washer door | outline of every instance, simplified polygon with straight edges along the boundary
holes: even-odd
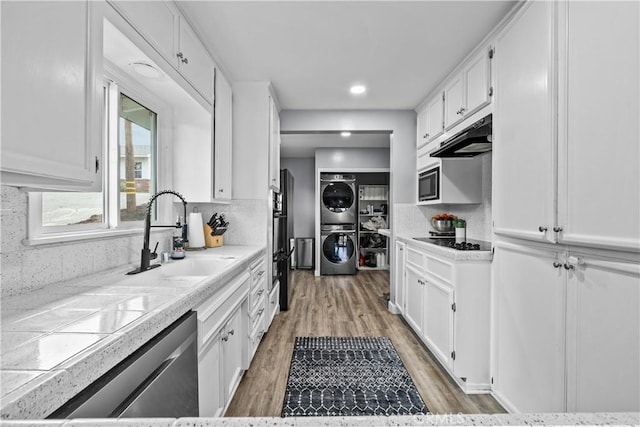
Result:
[[[336,182],[328,184],[322,193],[322,202],[325,208],[334,213],[343,213],[352,207],[355,201],[355,195],[350,185],[343,182]]]
[[[324,257],[330,262],[336,264],[344,264],[351,261],[355,252],[355,247],[353,239],[350,234],[342,233],[330,233],[324,240],[322,249]]]

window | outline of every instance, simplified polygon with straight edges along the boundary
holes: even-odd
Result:
[[[53,192],[31,193],[29,199],[30,223],[30,238],[60,233],[86,232],[92,230],[138,227],[144,219],[146,207],[151,195],[157,191],[157,130],[158,114],[129,95],[114,82],[106,81],[104,88],[105,99],[104,106],[105,113],[104,146],[103,191],[70,193],[66,192]]]

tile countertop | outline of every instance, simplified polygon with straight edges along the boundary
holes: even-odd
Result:
[[[425,251],[456,261],[491,261],[493,257],[493,252],[486,250],[469,251],[457,250],[428,243],[416,240],[412,237],[427,237],[425,236],[396,235],[396,239]]]
[[[98,378],[184,314],[215,293],[228,280],[245,270],[249,265],[265,248],[252,246],[225,246],[197,252],[188,252],[185,260],[173,260],[167,265],[182,263],[173,267],[184,270],[189,259],[203,259],[225,265],[213,274],[205,276],[169,276],[170,269],[162,267],[134,276],[125,275],[133,266],[127,266],[80,278],[56,283],[25,294],[2,298],[1,302],[0,345],[0,414],[2,419],[35,419],[45,417]]]

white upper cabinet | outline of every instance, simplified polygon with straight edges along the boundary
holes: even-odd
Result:
[[[528,2],[498,38],[496,46],[496,98],[494,123],[493,206],[496,233],[513,237],[595,247],[638,251],[640,247],[640,136],[639,53],[640,51],[638,2]],[[604,225],[603,218],[609,219],[610,224]]]
[[[418,113],[417,122],[417,138],[416,145],[419,148],[432,141],[436,138],[443,134],[444,130],[443,124],[444,105],[442,92],[437,94],[437,95],[430,99]]]
[[[494,229],[495,233],[536,240],[554,241],[555,207],[555,108],[553,64],[553,16],[554,2],[530,2],[526,3],[497,39],[495,56],[496,94],[493,134],[493,199]]]
[[[420,110],[418,111],[417,118],[416,147],[419,148],[427,143],[428,135],[427,131],[428,123],[428,110],[426,105]]]
[[[180,65],[176,55],[177,49],[179,18],[179,14],[172,3],[164,1],[150,3],[149,1],[109,1],[136,29],[151,44],[155,50],[176,68]]]
[[[201,94],[209,103],[213,103],[214,93],[214,73],[215,65],[204,47],[184,18],[181,18],[179,28],[179,43],[176,55],[179,61],[179,70],[183,75]]]
[[[457,74],[446,84],[444,91],[445,95],[444,112],[445,129],[449,129],[460,122],[465,117],[463,116],[464,110],[464,91],[462,74]]]
[[[278,192],[280,188],[280,124],[279,113],[276,105],[271,95],[269,98],[269,187],[274,191]]]
[[[640,246],[640,99],[639,93],[640,7],[639,2],[573,2],[560,3],[559,59],[559,120],[558,151],[559,155],[558,198],[558,240],[564,243],[638,250]]]
[[[445,86],[444,113],[444,124],[447,131],[475,112],[490,103],[491,99],[490,67],[493,54],[489,48],[482,49],[467,61],[464,65],[461,72],[455,75]]]
[[[189,24],[172,2],[166,1],[122,1],[108,0],[167,62],[181,74],[184,78],[205,100],[209,104],[213,104],[214,92],[214,71],[215,65],[209,54],[191,28]]]
[[[214,198],[218,200],[230,200],[232,197],[232,90],[230,85],[222,73],[216,70],[215,81],[214,124]]]
[[[444,106],[444,98],[442,93],[439,93],[428,102],[427,107],[428,114],[426,131],[427,135],[427,142],[431,141],[443,134],[444,130],[443,122]]]
[[[2,160],[1,167],[3,184],[22,186],[39,189],[80,190],[100,191],[101,185],[102,107],[102,23],[100,3],[84,1],[72,2],[45,2],[2,2],[2,71]]]
[[[465,67],[463,73],[466,94],[465,105],[463,115],[467,116],[472,114],[490,103],[492,91],[491,84],[491,59],[493,56],[493,51],[488,48],[477,53],[468,63]]]

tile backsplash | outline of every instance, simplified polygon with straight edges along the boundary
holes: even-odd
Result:
[[[24,245],[23,241],[27,236],[27,194],[16,188],[2,185],[1,190],[0,221],[0,297],[23,293],[60,281],[74,278],[129,264],[134,265],[139,262],[142,245],[142,233],[126,236],[99,238],[88,240],[32,246]],[[230,222],[230,229],[225,235],[225,244],[240,244],[265,245],[267,234],[266,214],[268,207],[266,200],[235,200],[227,205],[188,204],[189,212],[193,206],[197,206],[204,217],[211,214],[214,210],[225,214]],[[153,230],[151,240],[159,241],[158,252],[167,251],[170,244],[172,230]]]
[[[396,233],[413,236],[426,236],[432,228],[430,224],[431,217],[439,213],[447,213],[454,214],[467,221],[467,238],[489,241],[493,240],[491,223],[492,219],[491,190],[492,183],[491,176],[491,155],[484,155],[482,159],[482,203],[469,205],[447,204],[420,206],[413,204],[394,204],[393,221],[393,227]]]

